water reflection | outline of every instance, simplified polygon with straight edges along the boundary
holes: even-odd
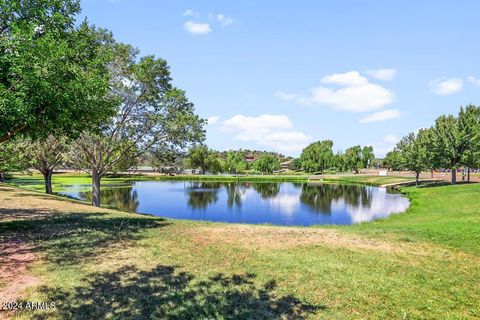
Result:
[[[105,188],[101,191],[101,202],[103,206],[107,206],[117,208],[122,211],[131,212],[138,212],[139,203],[138,198],[138,193],[136,190],[132,190],[132,186],[125,186],[127,187]],[[92,201],[92,192],[79,192],[78,196],[81,199],[90,202]]]
[[[253,185],[253,189],[259,194],[262,199],[267,199],[276,197],[280,191],[280,183],[256,183],[254,184]]]
[[[332,211],[332,207],[338,200],[343,199],[344,203],[355,206],[369,207],[371,205],[372,197],[372,188],[358,185],[326,184],[303,184],[301,190],[300,201],[304,204],[311,208],[316,212],[323,214],[330,214]]]
[[[193,182],[185,188],[188,196],[188,205],[193,209],[206,209],[209,205],[214,203],[218,201],[218,190],[222,184],[217,183]]]
[[[234,183],[206,182],[184,182],[138,181],[124,187],[106,187],[102,189],[102,204],[130,212],[150,213],[173,218],[249,223],[267,223],[287,225],[340,224],[349,224],[373,220],[406,210],[409,204],[408,200],[400,194],[387,189],[356,185],[331,184],[283,183]],[[70,187],[63,194],[91,202],[91,192],[78,192],[74,185]]]

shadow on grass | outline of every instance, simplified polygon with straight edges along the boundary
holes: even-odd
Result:
[[[142,230],[163,227],[170,224],[161,218],[152,218],[135,215],[114,215],[102,213],[54,213],[37,209],[5,209],[0,206],[0,242],[6,242],[18,240],[24,241],[27,246],[31,247],[33,252],[41,252],[45,259],[53,263],[76,264],[90,258],[97,258],[114,245],[128,246],[132,241],[140,238]]]
[[[47,296],[46,300],[56,302],[56,315],[63,319],[228,319],[302,319],[325,308],[324,306],[315,306],[305,303],[290,295],[279,297],[274,292],[276,285],[275,281],[270,281],[263,285],[255,284],[255,275],[249,274],[227,276],[220,274],[201,280],[195,279],[193,275],[185,272],[177,272],[173,266],[164,266],[160,265],[148,271],[140,270],[133,266],[126,266],[114,271],[90,274],[85,280],[85,284],[68,291],[58,288],[42,287],[41,291]],[[35,315],[35,319],[47,319],[53,314],[43,313]]]

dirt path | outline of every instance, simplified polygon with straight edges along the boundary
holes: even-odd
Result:
[[[21,298],[21,295],[23,291],[38,284],[38,279],[31,274],[28,268],[29,264],[36,260],[36,256],[22,241],[11,239],[0,243],[0,308],[2,308],[5,303],[14,302]],[[0,311],[0,319],[9,319],[13,314],[13,312],[5,311]]]

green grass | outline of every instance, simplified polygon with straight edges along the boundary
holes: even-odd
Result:
[[[377,176],[355,175],[328,175],[324,177],[324,181],[341,182],[358,183],[376,186],[406,182],[411,182],[409,181],[415,180],[411,177],[393,176]]]
[[[410,187],[402,189],[413,203],[407,212],[384,219],[352,226],[301,228],[243,225],[171,220],[95,208],[18,189],[4,188],[0,192],[0,212],[8,210],[12,217],[0,221],[0,237],[7,238],[17,236],[30,245],[41,259],[31,266],[32,273],[41,280],[41,285],[26,292],[25,300],[54,301],[58,305],[55,310],[21,312],[15,316],[20,319],[54,318],[59,319],[131,319],[154,318],[181,319],[213,318],[240,319],[305,319],[474,319],[480,316],[480,184],[465,184],[456,186]],[[344,178],[348,182],[391,183],[380,177]],[[46,213],[29,217],[33,213],[45,207],[55,208],[55,214]]]

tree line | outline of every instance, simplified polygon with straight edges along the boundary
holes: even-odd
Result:
[[[461,167],[467,168],[468,181],[470,181],[470,168],[478,168],[480,165],[480,108],[473,105],[468,105],[465,107],[461,107],[457,116],[451,115],[442,115],[436,119],[434,124],[429,128],[424,128],[409,134],[402,138],[393,151],[389,152],[384,159],[383,163],[385,167],[394,170],[409,170],[414,172],[416,176],[416,182],[418,186],[420,173],[424,171],[430,171],[442,169],[447,169],[451,171],[451,183],[455,185],[456,181],[457,170]]]

